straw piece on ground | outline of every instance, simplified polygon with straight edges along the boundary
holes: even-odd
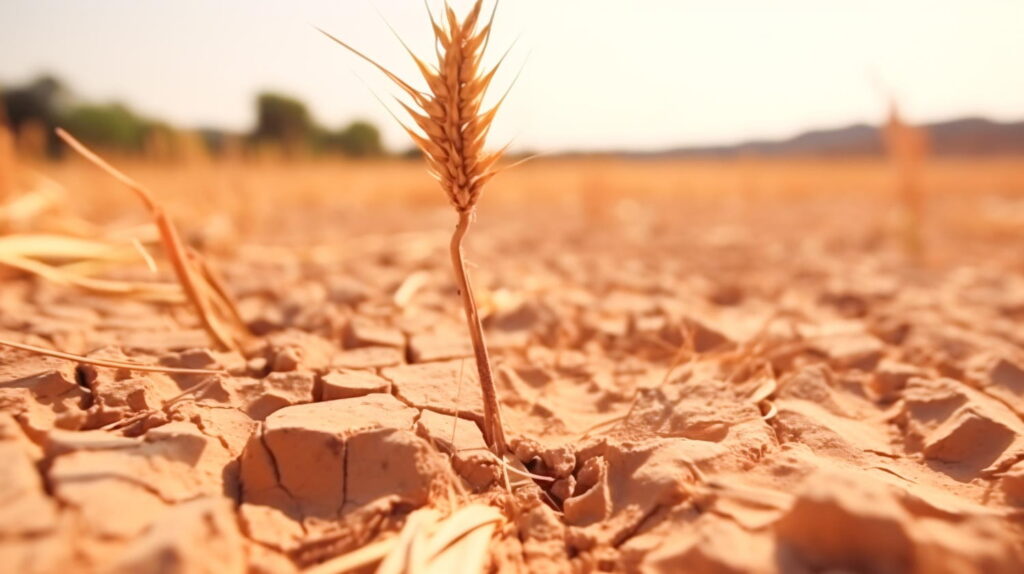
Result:
[[[127,361],[100,359],[91,358],[40,347],[34,345],[9,341],[0,339],[0,345],[50,357],[101,367],[120,369],[126,369],[141,372],[149,372],[169,374],[201,375],[208,374],[226,374],[226,371],[218,369],[195,369],[167,367],[156,365],[149,365]]]
[[[213,340],[221,347],[241,352],[253,337],[246,327],[233,319],[238,315],[236,311],[225,317],[217,311],[234,308],[234,302],[228,298],[221,297],[217,287],[211,286],[204,271],[198,268],[189,256],[176,228],[148,190],[101,158],[65,131],[59,128],[55,131],[58,136],[83,157],[131,189],[141,200],[149,211],[159,231],[166,254],[185,293],[195,308],[204,328]]]

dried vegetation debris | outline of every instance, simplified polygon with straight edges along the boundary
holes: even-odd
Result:
[[[772,259],[758,241],[734,238],[727,249],[748,254],[751,265],[719,275],[722,263],[691,249],[696,230],[623,241],[613,247],[567,232],[550,236],[539,253],[510,252],[482,233],[476,257],[496,262],[480,291],[485,327],[494,345],[497,379],[517,468],[507,470],[484,449],[480,390],[450,293],[443,250],[430,251],[395,277],[427,271],[433,279],[395,305],[396,281],[361,280],[359,289],[335,277],[372,277],[377,257],[355,258],[335,267],[300,266],[282,281],[335,285],[303,314],[284,313],[277,324],[264,323],[263,343],[246,353],[179,348],[172,333],[195,328],[195,319],[153,303],[130,302],[122,306],[47,289],[34,295],[28,279],[9,279],[0,291],[3,328],[35,343],[76,340],[90,357],[145,359],[164,366],[224,369],[213,376],[148,373],[70,363],[14,350],[0,349],[0,449],[5,461],[0,492],[0,559],[24,572],[143,571],[157,563],[174,572],[294,572],[367,548],[399,547],[405,530],[430,539],[445,528],[442,517],[407,519],[420,508],[448,513],[469,504],[489,504],[505,512],[488,547],[488,564],[501,571],[782,572],[839,569],[887,572],[1016,572],[1024,562],[1024,421],[1024,355],[996,318],[1015,305],[984,268],[933,268],[926,280],[910,276],[894,260],[857,250]],[[240,307],[252,323],[286,299],[287,288],[267,287],[240,296]],[[172,349],[109,346],[148,329]],[[642,258],[650,275],[629,275],[612,262]],[[493,236],[531,233],[510,216]],[[244,278],[248,259],[228,263],[228,279]],[[695,253],[684,274],[672,253]]]

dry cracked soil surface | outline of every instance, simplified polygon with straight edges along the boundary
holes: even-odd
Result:
[[[215,258],[260,344],[249,356],[213,351],[189,309],[105,298],[11,274],[0,287],[1,336],[97,357],[149,360],[166,366],[224,368],[230,374],[211,377],[153,374],[87,366],[8,349],[0,351],[0,568],[7,572],[292,573],[394,534],[412,510],[476,502],[495,505],[507,516],[490,545],[488,565],[493,572],[747,572],[1014,573],[1024,571],[1024,257],[1013,243],[973,233],[929,228],[929,261],[910,266],[885,225],[886,202],[853,198],[768,200],[744,207],[709,200],[624,202],[602,209],[502,207],[484,210],[469,239],[471,265],[494,362],[513,458],[544,480],[517,480],[507,489],[500,466],[483,448],[481,394],[445,251],[453,215],[441,206],[288,215],[274,232],[240,241]]]

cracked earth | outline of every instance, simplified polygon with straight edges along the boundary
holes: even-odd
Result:
[[[451,213],[436,203],[377,205],[368,219],[350,205],[329,210],[296,207],[224,248],[199,231],[262,345],[250,356],[214,351],[187,308],[103,298],[10,273],[0,288],[1,336],[95,357],[149,360],[168,367],[225,368],[225,376],[147,374],[82,365],[11,350],[0,350],[0,564],[10,572],[296,572],[398,532],[410,511],[479,502],[500,507],[507,519],[491,541],[489,567],[499,572],[1020,572],[1024,566],[1024,348],[1024,259],[1013,243],[955,223],[963,199],[941,195],[932,205],[928,263],[908,266],[886,223],[891,208],[883,196],[851,194],[826,198],[679,198],[585,197],[544,208],[504,201],[483,209],[468,246],[514,458],[539,479],[504,484],[502,468],[483,446],[482,400],[446,252]],[[147,277],[145,269],[123,269],[120,276]]]

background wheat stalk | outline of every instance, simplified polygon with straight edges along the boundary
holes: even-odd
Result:
[[[923,232],[924,206],[924,198],[920,180],[920,171],[927,152],[928,143],[926,131],[908,124],[904,121],[895,98],[890,97],[889,106],[889,114],[885,130],[885,142],[889,158],[897,170],[899,200],[902,204],[903,220],[901,224],[901,233],[904,249],[912,261],[919,263],[923,261],[925,248]]]
[[[482,0],[477,0],[466,16],[460,21],[446,1],[442,22],[430,15],[435,37],[437,65],[431,66],[409,51],[429,88],[429,92],[421,92],[375,61],[342,41],[321,30],[324,34],[379,69],[408,95],[413,105],[398,101],[422,133],[399,121],[424,154],[432,175],[438,180],[458,214],[458,222],[450,244],[450,255],[455,276],[462,298],[483,394],[485,419],[483,433],[487,444],[501,457],[507,450],[499,403],[493,380],[489,357],[475,300],[462,253],[463,240],[470,227],[483,187],[498,171],[496,165],[505,149],[487,153],[484,148],[488,133],[501,101],[489,109],[483,109],[482,100],[501,62],[485,72],[481,62],[490,36],[494,15],[481,26]]]

